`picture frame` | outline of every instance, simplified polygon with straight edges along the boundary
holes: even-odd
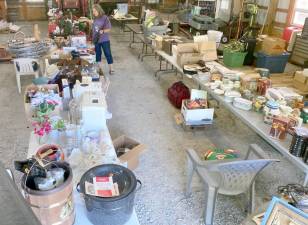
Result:
[[[308,223],[308,214],[302,211],[287,203],[287,202],[276,197],[273,197],[273,198],[270,204],[265,213],[265,215],[261,225],[307,225]]]

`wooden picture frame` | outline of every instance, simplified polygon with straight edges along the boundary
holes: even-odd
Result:
[[[284,201],[274,196],[266,212],[263,220],[261,225],[307,225],[308,223],[308,214],[296,208]]]

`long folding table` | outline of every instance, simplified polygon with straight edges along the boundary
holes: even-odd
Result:
[[[269,136],[270,127],[264,123],[262,114],[256,112],[250,111],[246,111],[236,108],[232,104],[225,101],[223,96],[217,94],[207,86],[205,84],[197,75],[193,76],[190,76],[196,83],[199,87],[199,89],[205,89],[209,95],[223,106],[232,113],[256,133],[259,135],[268,143],[283,155],[289,162],[293,164],[305,173],[304,186],[308,186],[308,165],[304,162],[302,158],[293,156],[289,151],[289,149],[291,142],[291,136],[288,134],[286,140],[283,141],[274,139]],[[174,68],[184,76],[185,75],[182,68],[178,65],[174,56],[171,56],[160,50],[155,52],[159,55],[160,66],[163,60],[172,65],[172,69]],[[162,70],[161,65],[159,70],[154,73],[156,78],[160,72],[170,72],[173,70]]]

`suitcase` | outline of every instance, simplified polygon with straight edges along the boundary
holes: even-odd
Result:
[[[191,98],[190,97],[190,92],[188,87],[183,84],[184,83],[180,81],[175,83],[168,89],[168,98],[171,103],[177,108],[180,109],[182,104],[182,100]]]

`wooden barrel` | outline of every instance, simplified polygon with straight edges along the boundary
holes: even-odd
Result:
[[[73,197],[73,186],[72,171],[68,164],[64,163],[54,162],[61,168],[65,169],[65,177],[66,179],[63,184],[56,188],[51,190],[45,191],[34,190],[28,187],[28,181],[26,186],[25,181],[26,175],[23,176],[21,184],[24,196],[26,200],[29,204],[42,225],[71,225],[74,223],[75,217]]]

